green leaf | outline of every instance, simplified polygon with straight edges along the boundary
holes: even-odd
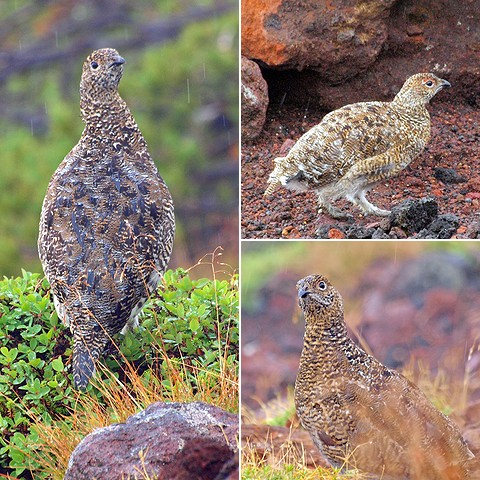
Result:
[[[57,357],[57,358],[52,360],[51,363],[52,366],[55,371],[60,372],[64,370],[64,366],[63,361],[61,357]]]
[[[199,328],[200,325],[197,317],[193,317],[190,321],[189,323],[189,327],[191,331],[196,332]]]

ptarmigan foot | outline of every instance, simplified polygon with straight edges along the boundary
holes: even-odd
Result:
[[[365,191],[359,192],[359,194],[352,198],[346,198],[349,200],[361,209],[365,215],[386,216],[390,215],[391,212],[388,210],[381,209],[369,202],[365,196]]]
[[[318,212],[319,215],[325,213],[329,215],[334,219],[343,220],[347,219],[348,220],[353,218],[351,214],[347,213],[336,207],[326,202],[319,205]]]
[[[365,215],[385,216],[389,216],[391,212],[392,211],[386,210],[384,210],[377,207],[373,207],[375,208],[366,209],[362,208],[363,211]]]

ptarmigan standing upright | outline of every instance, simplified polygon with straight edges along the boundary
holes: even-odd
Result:
[[[445,87],[450,87],[450,83],[429,72],[410,76],[392,102],[365,102],[348,105],[327,114],[320,123],[302,136],[285,157],[279,157],[274,160],[275,167],[269,178],[265,195],[271,194],[277,186],[282,185],[292,190],[301,191],[313,190],[317,192],[319,212],[325,209],[332,217],[340,218],[346,215],[332,204],[336,199],[345,198],[359,207],[366,214],[385,216],[390,213],[371,204],[365,197],[366,192],[378,182],[395,176],[422,152],[430,136],[430,117],[426,106],[432,97]]]
[[[306,328],[298,375],[295,386],[295,402],[297,413],[303,426],[310,434],[314,443],[334,466],[353,467],[384,480],[464,480],[469,478],[468,466],[473,456],[456,425],[434,407],[418,387],[394,370],[387,368],[356,345],[349,337],[344,319],[343,302],[341,296],[325,277],[318,275],[311,275],[297,282],[299,303],[305,317]]]
[[[102,353],[110,338],[128,325],[134,325],[138,314],[148,297],[157,286],[168,264],[173,244],[175,227],[173,203],[170,193],[149,154],[146,143],[118,89],[125,61],[115,49],[105,48],[92,53],[84,62],[80,88],[80,106],[85,128],[79,141],[58,167],[49,184],[42,210],[38,245],[41,262],[52,289],[55,306],[60,319],[70,327],[74,337],[73,370],[75,387],[85,389],[94,371],[96,361]]]

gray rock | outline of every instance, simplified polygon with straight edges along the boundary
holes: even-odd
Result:
[[[201,402],[189,403],[163,403],[159,402],[151,405],[143,411],[128,418],[125,423],[116,424],[97,430],[84,438],[72,453],[64,480],[90,480],[94,479],[111,480],[144,479],[147,475],[159,480],[214,480],[233,479],[238,477],[238,458],[235,454],[238,441],[238,416]]]
[[[423,198],[418,200],[408,199],[403,202],[399,205],[393,207],[390,216],[391,227],[397,226],[403,229],[409,235],[428,227],[437,216],[438,212],[438,203],[432,198]]]
[[[390,237],[389,235],[380,228],[378,228],[373,232],[372,237],[372,239],[389,239]]]
[[[251,140],[257,137],[261,132],[265,122],[266,112],[268,105],[268,89],[266,81],[263,78],[259,66],[254,62],[242,56],[241,63],[241,131],[243,140]]]
[[[353,226],[348,227],[345,232],[347,238],[350,239],[368,239],[372,238],[373,233],[374,235],[375,229],[373,228],[368,228],[364,226],[355,225],[351,225]]]
[[[450,168],[438,167],[434,169],[434,174],[435,178],[445,184],[450,184],[466,182],[467,179],[458,174],[454,169]]]
[[[442,214],[437,217],[432,223],[429,228],[429,230],[436,234],[436,238],[443,239],[448,239],[452,237],[456,232],[460,224],[460,219],[456,215],[452,214]]]

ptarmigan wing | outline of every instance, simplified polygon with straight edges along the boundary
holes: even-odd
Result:
[[[316,188],[333,183],[342,178],[357,161],[374,157],[387,151],[400,141],[402,130],[399,126],[399,119],[394,115],[386,115],[390,104],[379,102],[364,102],[345,106],[326,115],[320,124],[314,127],[303,136],[292,148],[289,153],[288,158],[292,164],[290,171],[290,178],[302,179],[309,188]],[[384,118],[389,118],[387,123]]]
[[[381,382],[366,390],[364,385],[349,382],[346,386],[346,392],[351,403],[350,410],[354,416],[355,431],[350,432],[350,442],[357,447],[350,453],[355,459],[353,463],[359,464],[367,471],[379,471],[378,465],[385,465],[385,474],[394,477],[418,479],[433,478],[440,480],[451,480],[468,478],[466,462],[473,457],[461,435],[449,419],[436,409],[419,389],[399,373],[384,367]]]
[[[129,168],[128,161],[121,155],[100,161],[74,149],[64,160],[52,178],[44,205],[42,234],[39,242],[41,259],[46,266],[46,276],[53,279],[52,286],[56,296],[68,312],[72,307],[87,312],[101,322],[103,318],[115,319],[121,329],[134,311],[139,299],[145,299],[156,285],[164,269],[159,260],[173,242],[173,235],[170,228],[173,223],[173,212],[168,191],[159,176],[152,178],[138,170]],[[137,158],[137,165],[145,161],[140,154]],[[43,240],[48,237],[48,243]]]

